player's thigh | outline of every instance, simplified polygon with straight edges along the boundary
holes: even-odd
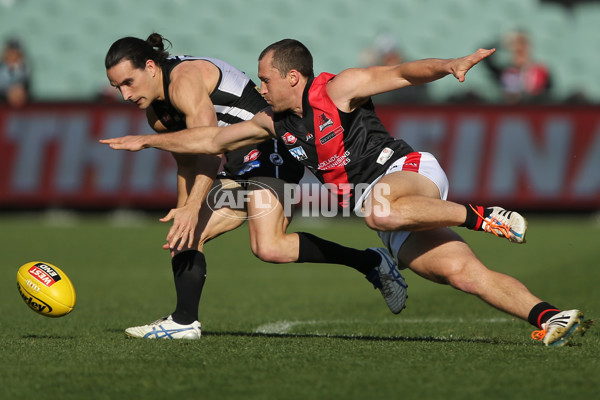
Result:
[[[203,250],[203,245],[210,240],[215,238],[222,234],[235,229],[244,223],[247,218],[247,213],[243,203],[242,205],[236,200],[241,198],[237,193],[243,189],[238,182],[228,179],[220,179],[215,181],[211,190],[200,210],[198,224],[196,228],[194,247],[199,250]]]
[[[457,233],[448,228],[441,228],[432,230],[416,232],[411,233],[400,249],[397,256],[399,263],[421,276],[435,282],[445,284],[451,283],[452,279],[470,270],[474,270],[484,267],[470,248]]]
[[[174,255],[189,250],[194,250],[203,251],[204,244],[213,239],[227,232],[234,230],[243,224],[247,215],[245,211],[236,210],[224,207],[214,211],[204,207],[200,212],[199,223],[196,229],[193,243],[191,247],[186,246],[181,250],[176,250],[172,251],[172,255]]]
[[[441,197],[439,188],[432,180],[425,176],[411,171],[399,171],[383,176],[373,188],[370,197],[376,201],[379,198],[385,198],[393,201],[398,198],[408,196],[422,196],[434,198],[439,198]]]
[[[248,185],[248,190],[251,192],[247,206],[249,228],[251,241],[253,246],[262,240],[276,240],[284,235],[291,221],[292,217],[291,212],[286,210],[284,206],[285,196],[285,182],[279,179],[266,177],[252,178]]]

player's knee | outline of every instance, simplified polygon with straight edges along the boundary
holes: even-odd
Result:
[[[253,254],[262,261],[272,263],[284,263],[292,261],[286,255],[279,246],[275,243],[271,243],[263,241],[261,242],[253,242],[251,246]]]
[[[447,274],[445,277],[446,282],[454,288],[469,294],[479,294],[480,290],[479,290],[485,278],[478,272],[480,269],[468,260],[453,260],[448,263],[448,267],[446,268]]]
[[[380,231],[393,231],[397,230],[402,231],[407,230],[405,231],[411,230],[412,226],[411,221],[399,215],[395,215],[376,213],[372,213],[365,216],[365,221],[368,227],[375,230]]]
[[[389,229],[386,229],[387,224],[384,217],[379,216],[372,213],[365,216],[365,221],[368,227],[375,230],[382,231],[386,231]]]

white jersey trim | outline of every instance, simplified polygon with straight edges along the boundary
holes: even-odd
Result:
[[[220,69],[222,74],[222,78],[220,83],[218,89],[224,92],[229,93],[241,97],[243,91],[250,79],[245,73],[232,65],[222,60],[205,57],[198,57],[179,55],[181,56],[174,56],[168,58],[177,58],[183,60],[202,60],[209,61]]]
[[[232,116],[237,117],[243,120],[249,120],[253,118],[254,114],[246,110],[235,107],[224,106],[220,105],[214,105],[215,111],[221,114],[227,114]]]

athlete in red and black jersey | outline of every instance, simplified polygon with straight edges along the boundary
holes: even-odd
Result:
[[[224,170],[213,185],[220,158],[185,154],[173,154],[178,166],[177,205],[162,221],[174,220],[164,248],[171,250],[177,301],[176,309],[172,314],[151,324],[129,328],[125,332],[132,337],[199,339],[198,307],[206,275],[206,263],[202,248],[205,242],[248,221],[252,251],[263,261],[280,263],[297,262],[329,263],[350,266],[368,277],[379,278],[379,268],[395,266],[386,249],[352,249],[304,232],[286,233],[292,216],[286,214],[282,203],[285,183],[296,185],[304,173],[304,166],[296,161],[277,138],[228,152]],[[133,102],[146,111],[150,126],[163,136],[170,131],[203,126],[229,126],[250,119],[267,105],[254,84],[243,72],[222,60],[184,56],[171,58],[165,49],[162,36],[154,33],[146,41],[130,37],[118,40],[111,47],[106,57],[105,65],[110,83],[119,89],[125,100]],[[403,291],[398,295],[385,297],[395,302],[390,307],[393,312],[400,312],[404,306],[406,290],[395,281],[391,283]],[[240,205],[227,200],[243,198]]]
[[[377,116],[370,98],[365,104],[349,113],[341,112],[326,93],[327,83],[336,76],[324,72],[316,78],[308,80],[302,99],[302,108],[305,112],[300,116],[291,111],[275,115],[274,122],[275,132],[284,142],[294,157],[305,164],[321,182],[329,184],[331,188],[337,189],[339,203],[343,207],[352,206],[356,200],[355,189],[357,184],[372,182],[389,168],[393,162],[413,151],[409,145],[401,140],[396,140],[390,136]]]
[[[584,330],[583,313],[578,310],[561,311],[532,294],[524,285],[514,278],[487,268],[450,226],[461,226],[490,232],[518,243],[524,243],[526,222],[520,214],[497,207],[467,206],[447,201],[448,184],[445,174],[433,156],[426,153],[412,152],[401,142],[393,142],[369,122],[372,115],[371,96],[405,87],[430,82],[451,74],[462,83],[468,71],[483,59],[493,54],[494,50],[480,49],[471,55],[454,59],[425,59],[392,66],[382,66],[344,70],[338,75],[323,74],[313,80],[312,55],[302,43],[287,38],[267,47],[260,55],[258,76],[261,80],[261,92],[271,107],[257,114],[252,120],[224,128],[190,129],[172,134],[170,138],[131,136],[103,141],[115,149],[138,150],[149,146],[182,153],[214,154],[261,141],[274,136],[280,137],[298,160],[314,170],[324,183],[368,184],[369,189],[353,202],[364,210],[367,225],[376,230],[397,259],[400,266],[409,268],[419,275],[435,282],[450,285],[462,291],[473,294],[494,307],[543,329],[545,333],[544,345],[565,345],[573,334]],[[187,138],[185,143],[176,143],[175,138]]]

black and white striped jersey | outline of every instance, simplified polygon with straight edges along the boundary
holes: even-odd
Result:
[[[172,131],[181,130],[187,128],[185,115],[172,106],[169,96],[170,75],[173,69],[182,62],[197,60],[207,61],[215,65],[220,71],[220,77],[217,85],[210,95],[218,120],[218,126],[225,126],[251,119],[258,112],[267,107],[267,103],[260,94],[254,82],[243,72],[225,61],[212,58],[185,56],[177,56],[168,58],[162,67],[165,101],[153,101],[152,106],[156,115],[166,128]],[[226,162],[221,177],[240,178],[248,178],[254,176],[267,176],[279,178],[296,183],[301,179],[304,169],[275,138],[266,142],[226,153]],[[280,171],[285,164],[287,172]],[[277,152],[281,157],[271,156]]]

